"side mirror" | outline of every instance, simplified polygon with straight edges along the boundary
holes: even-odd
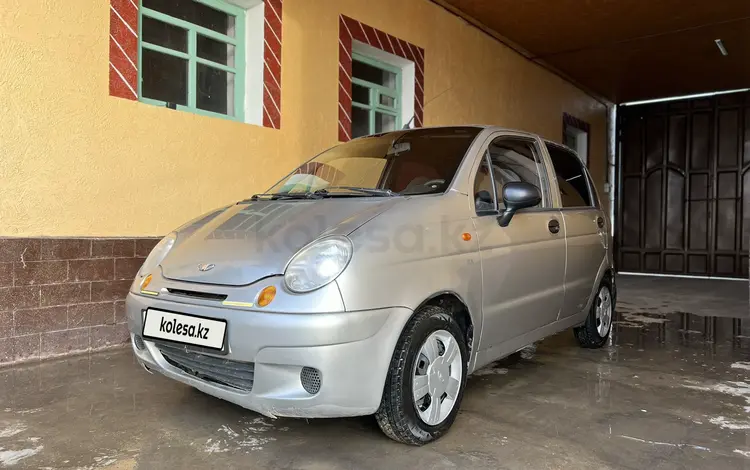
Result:
[[[504,184],[502,196],[506,210],[498,217],[498,224],[502,227],[507,226],[516,212],[520,209],[537,206],[541,201],[541,195],[538,188],[530,183],[522,182],[512,182]]]

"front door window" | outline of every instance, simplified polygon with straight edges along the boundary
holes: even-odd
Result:
[[[492,169],[492,175],[488,170],[486,157],[476,176],[474,189],[476,209],[478,213],[489,211],[505,209],[502,197],[503,186],[510,182],[524,182],[529,183],[537,187],[543,196],[540,206],[546,207],[546,196],[547,192],[540,176],[542,168],[536,156],[533,144],[527,140],[507,138],[502,137],[494,140],[489,146],[487,152]]]

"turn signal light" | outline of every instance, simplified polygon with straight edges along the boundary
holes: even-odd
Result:
[[[272,302],[275,297],[276,293],[276,288],[273,286],[266,286],[260,293],[257,300],[257,305],[260,307],[264,307],[268,305]]]
[[[145,294],[154,296],[158,296],[160,294],[157,292],[147,290],[147,288],[151,282],[152,280],[152,275],[150,274],[145,277],[141,283],[140,288],[142,294]]]

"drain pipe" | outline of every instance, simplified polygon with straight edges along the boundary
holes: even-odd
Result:
[[[617,135],[617,105],[612,104],[607,107],[608,118],[607,121],[607,184],[607,192],[609,204],[609,211],[611,235],[614,237],[616,221],[615,216],[615,196],[617,187],[616,176]]]

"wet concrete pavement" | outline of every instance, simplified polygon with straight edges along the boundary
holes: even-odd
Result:
[[[747,283],[670,280],[622,277],[620,283],[618,314],[610,344],[603,350],[578,349],[569,330],[523,352],[522,356],[502,361],[471,376],[458,419],[450,433],[436,443],[417,449],[394,443],[383,436],[372,418],[317,420],[268,419],[161,377],[143,372],[127,350],[0,370],[0,467],[24,468],[147,469],[210,468],[377,469],[415,468],[650,469],[750,468],[750,324]]]

